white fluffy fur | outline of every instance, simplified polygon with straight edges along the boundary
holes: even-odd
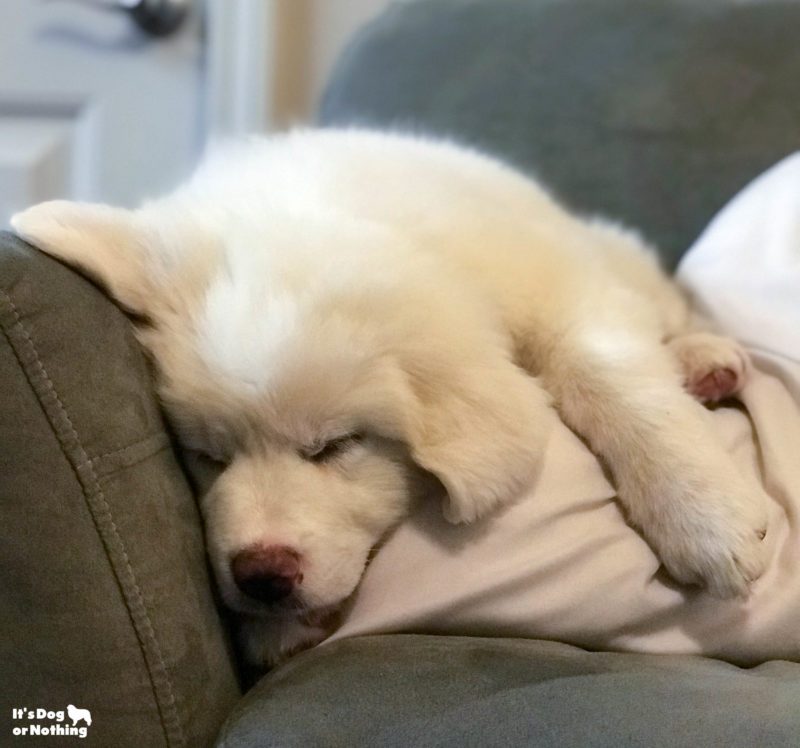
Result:
[[[760,491],[747,485],[707,427],[703,408],[684,391],[681,383],[739,358],[735,344],[708,336],[680,341],[689,329],[686,303],[636,236],[609,224],[572,217],[535,183],[490,158],[448,143],[356,131],[303,131],[228,145],[212,152],[190,182],[173,194],[134,211],[54,201],[31,208],[12,219],[18,235],[98,278],[123,305],[150,320],[138,333],[159,366],[161,395],[185,445],[228,465],[205,500],[209,550],[227,604],[253,618],[248,650],[255,659],[272,661],[325,635],[322,620],[353,592],[375,543],[409,511],[420,467],[437,477],[446,490],[445,513],[453,522],[473,522],[531,486],[546,437],[543,414],[552,405],[610,467],[629,520],[644,534],[676,580],[704,584],[717,596],[744,595],[763,569],[766,517]],[[289,545],[302,556],[303,582],[293,603],[271,612],[242,595],[231,580],[230,559],[237,551],[257,544]],[[320,464],[303,456],[333,439],[356,431],[365,438]],[[735,374],[743,382],[746,360]]]

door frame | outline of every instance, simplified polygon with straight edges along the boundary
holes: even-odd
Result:
[[[206,139],[210,139],[267,129],[272,124],[271,97],[274,76],[271,48],[275,33],[276,11],[273,0],[206,0]]]

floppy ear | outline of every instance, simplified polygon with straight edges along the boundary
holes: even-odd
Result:
[[[148,262],[144,228],[140,226],[133,212],[100,204],[78,203],[66,201],[51,201],[37,205],[15,215],[11,218],[11,225],[17,235],[43,251],[83,271],[102,284],[120,304],[132,311],[142,313],[152,290],[148,274]]]
[[[503,361],[494,366],[462,368],[453,373],[453,377],[437,384],[414,387],[418,407],[408,440],[413,458],[419,465],[434,474],[447,489],[448,497],[443,508],[446,519],[455,523],[473,521],[503,503],[514,500],[531,485],[538,471],[546,439],[554,420],[549,397],[533,378],[509,361]]]

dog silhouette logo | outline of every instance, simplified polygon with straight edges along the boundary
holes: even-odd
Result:
[[[71,704],[67,706],[67,713],[69,718],[72,722],[73,726],[77,725],[81,721],[85,721],[86,725],[91,726],[92,722],[90,710],[78,708]]]

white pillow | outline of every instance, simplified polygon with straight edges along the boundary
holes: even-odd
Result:
[[[784,161],[751,184],[723,210],[684,259],[677,276],[720,324],[751,347],[757,370],[742,396],[748,412],[736,407],[718,409],[712,416],[722,440],[741,466],[759,476],[771,498],[768,545],[772,563],[747,600],[724,601],[673,584],[646,543],[625,522],[597,460],[565,426],[556,424],[540,480],[528,496],[501,514],[470,528],[447,525],[434,505],[423,506],[393,534],[371,564],[341,628],[328,641],[363,634],[403,632],[522,637],[553,639],[593,649],[664,653],[701,653],[748,665],[776,658],[800,660],[800,153]]]

